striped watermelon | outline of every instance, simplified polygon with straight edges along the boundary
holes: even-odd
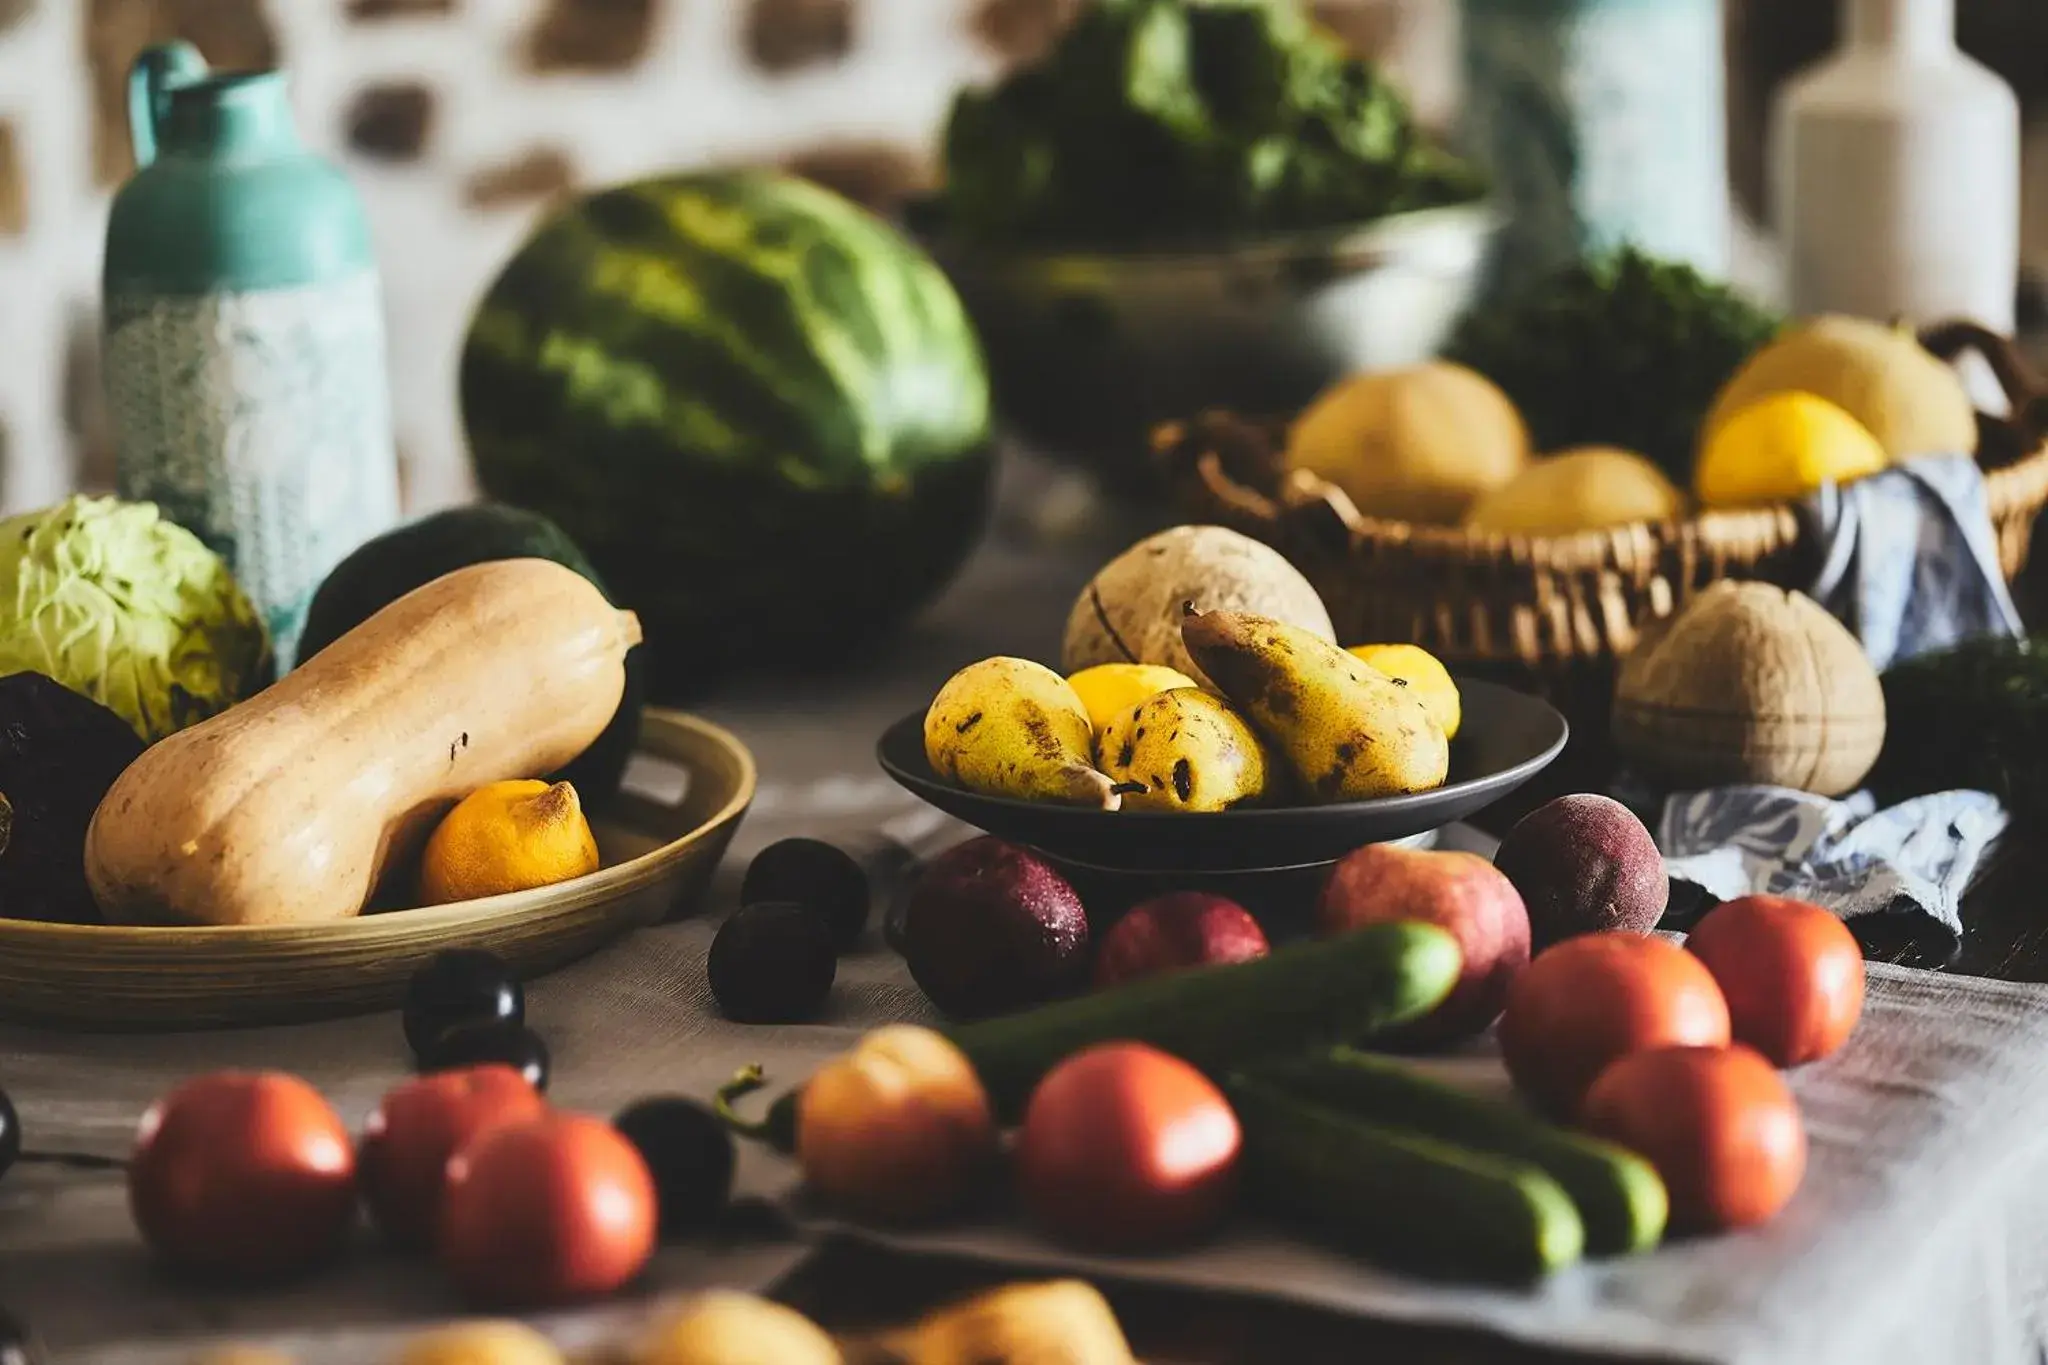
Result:
[[[989,390],[981,350],[961,304],[939,269],[891,227],[827,189],[761,170],[680,175],[633,182],[579,200],[543,224],[498,276],[473,318],[460,365],[461,408],[479,482],[490,497],[542,512],[579,544],[620,600],[642,615],[658,696],[683,697],[737,665],[821,661],[871,639],[921,606],[958,570],[986,520],[991,475]]]

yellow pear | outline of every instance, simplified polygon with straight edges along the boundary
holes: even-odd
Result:
[[[1083,703],[1065,677],[1032,660],[996,656],[965,667],[946,682],[928,709],[923,729],[926,758],[938,775],[985,794],[1116,809],[1121,802],[1112,782],[1092,767],[1094,730]]]
[[[1188,615],[1182,630],[1188,649],[1209,678],[1290,763],[1304,790],[1322,802],[1361,800],[1432,789],[1442,784],[1448,772],[1448,743],[1443,730],[1423,703],[1398,684],[1340,648],[1285,623],[1240,613],[1213,612]]]
[[[1117,784],[1143,790],[1125,790],[1124,807],[1132,810],[1217,811],[1260,798],[1269,786],[1268,757],[1259,736],[1223,699],[1193,686],[1161,692],[1127,709],[1103,730],[1098,743],[1099,767]]]

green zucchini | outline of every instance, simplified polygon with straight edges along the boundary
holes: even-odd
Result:
[[[1116,1040],[1141,1041],[1182,1058],[1220,1080],[1227,1069],[1260,1058],[1362,1039],[1425,1014],[1451,992],[1463,964],[1455,938],[1440,928],[1420,922],[1390,922],[1275,950],[1262,959],[1151,976],[1119,987],[944,1031],[974,1065],[999,1121],[1017,1121],[1038,1081],[1062,1060],[1086,1046]],[[768,1141],[784,1152],[795,1150],[795,1091],[780,1096],[760,1123],[742,1121],[730,1109],[731,1100],[764,1083],[757,1069],[742,1074],[720,1092],[720,1111],[735,1133]]]
[[[1658,1244],[1668,1216],[1667,1190],[1654,1168],[1639,1156],[1616,1145],[1561,1129],[1509,1104],[1492,1101],[1431,1080],[1398,1062],[1341,1045],[1300,1058],[1277,1060],[1248,1069],[1253,1077],[1297,1096],[1378,1124],[1452,1142],[1470,1150],[1531,1163],[1548,1173],[1574,1201],[1585,1226],[1586,1252],[1598,1256],[1642,1251]]]
[[[1342,1245],[1396,1271],[1437,1277],[1508,1282],[1529,1282],[1578,1261],[1584,1247],[1585,1227],[1570,1197],[1556,1181],[1533,1164],[1469,1150],[1432,1137],[1367,1123],[1347,1113],[1300,1098],[1266,1082],[1234,1075],[1225,1086],[1244,1132],[1244,1159],[1250,1195],[1274,1211],[1308,1223]]]
[[[948,1035],[971,1059],[999,1119],[1016,1119],[1039,1080],[1061,1061],[1084,1047],[1117,1039],[1149,1043],[1215,1076],[1248,1060],[1364,1038],[1427,1013],[1448,994],[1459,978],[1463,960],[1455,940],[1442,929],[1416,921],[1373,925],[1334,938],[1285,946],[1258,960],[1151,976],[1116,988],[946,1030]]]

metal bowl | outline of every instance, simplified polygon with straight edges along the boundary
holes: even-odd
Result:
[[[1499,220],[1491,205],[1481,202],[1396,215],[1353,228],[1274,236],[1224,247],[1129,253],[998,253],[965,248],[935,235],[925,243],[955,284],[987,348],[999,414],[1016,433],[1056,458],[1088,465],[1114,487],[1144,487],[1152,482],[1146,437],[1155,423],[1215,406],[1254,412],[1293,412],[1347,372],[1416,363],[1436,353],[1479,286]]]

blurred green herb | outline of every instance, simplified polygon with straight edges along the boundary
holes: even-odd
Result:
[[[2036,824],[2048,815],[2048,639],[1987,637],[1895,665],[1883,675],[1887,720],[1886,741],[1870,780],[1875,793],[1887,803],[1933,792],[1961,788],[1989,791],[1998,796],[2018,820]]]
[[[1004,246],[1110,248],[1219,240],[1248,233],[1338,226],[1406,210],[1469,201],[1486,189],[1476,171],[1423,139],[1400,92],[1313,24],[1291,0],[1104,0],[1084,11],[1046,60],[987,89],[957,95],[944,137],[946,188],[924,215],[961,240]]]
[[[1501,387],[1521,410],[1538,450],[1553,451],[1574,445],[1605,444],[1635,451],[1656,462],[1681,488],[1690,484],[1699,427],[1721,387],[1746,357],[1774,336],[1783,319],[1686,265],[1659,260],[1630,246],[1575,263],[1494,306],[1466,316],[1445,354],[1485,374]]]

